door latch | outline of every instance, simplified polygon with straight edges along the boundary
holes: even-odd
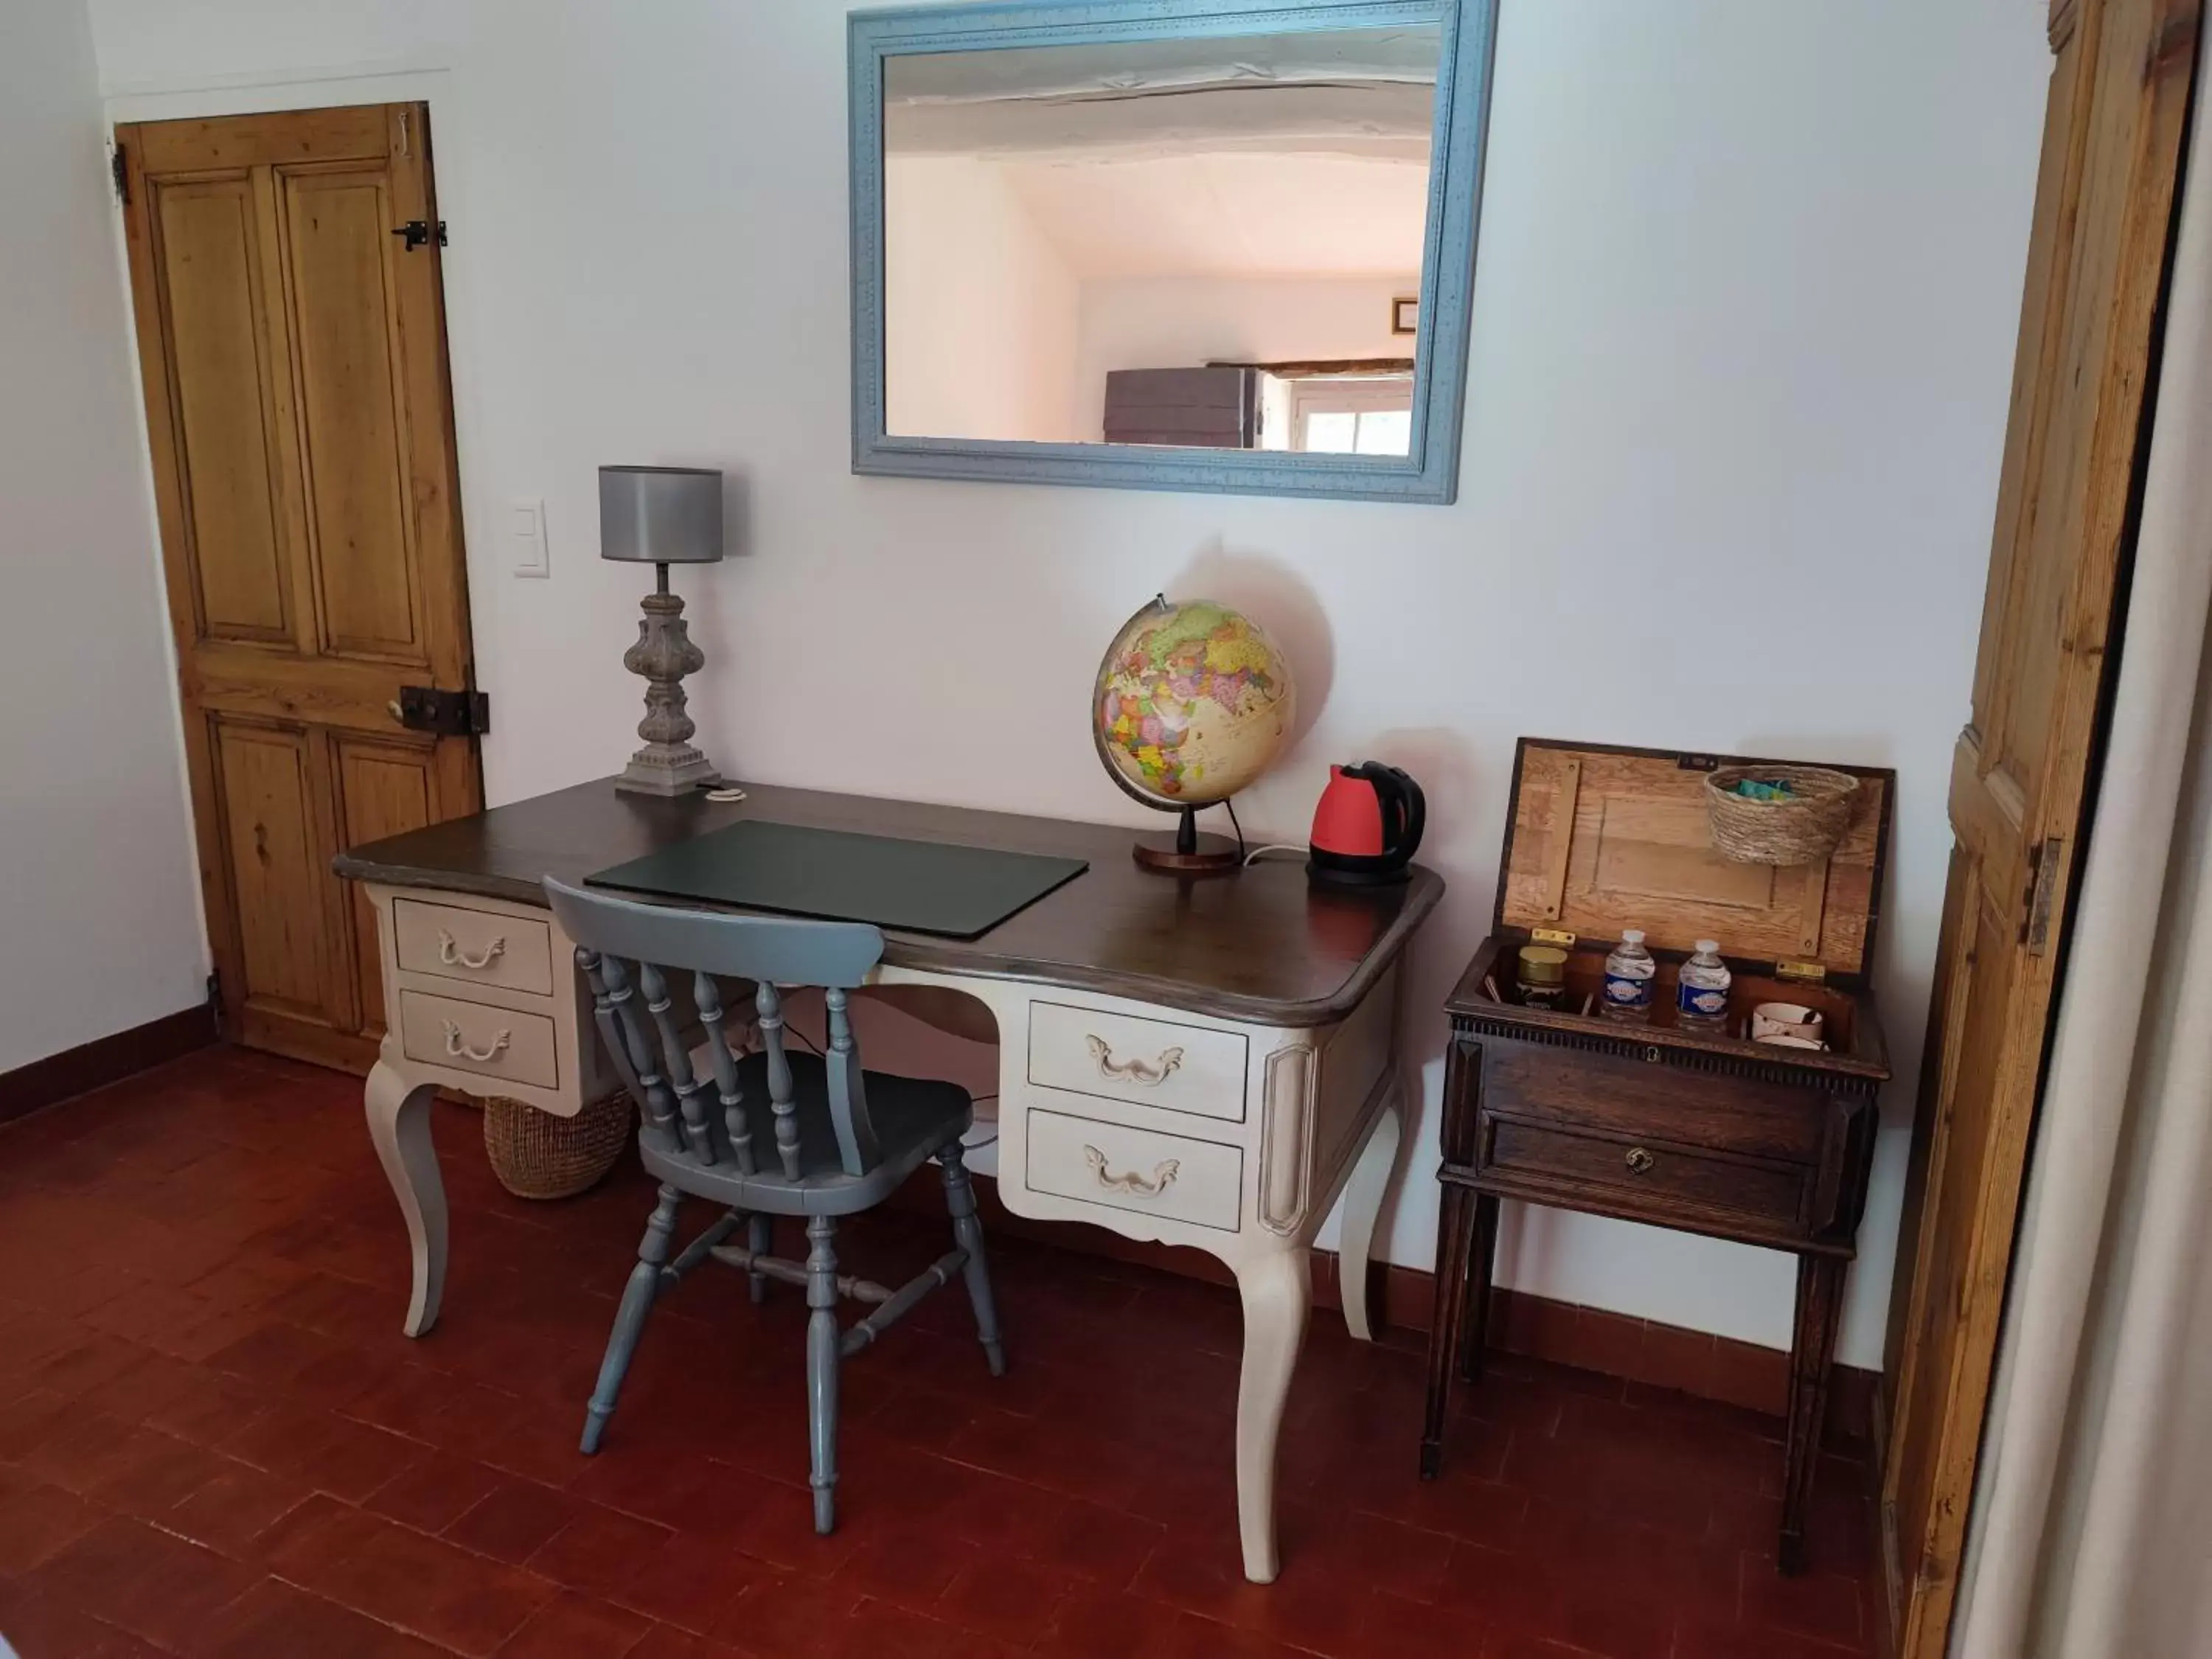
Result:
[[[391,234],[402,238],[404,249],[410,252],[419,249],[434,240],[440,248],[447,246],[447,228],[445,221],[428,222],[419,220],[411,220],[392,230]]]
[[[427,686],[403,685],[393,711],[400,724],[408,729],[443,737],[469,737],[483,735],[489,732],[489,695],[474,690],[445,690]]]

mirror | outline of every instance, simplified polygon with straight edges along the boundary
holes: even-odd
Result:
[[[1255,1],[1228,13],[1214,0],[1107,0],[1107,3],[932,7],[853,15],[856,471],[1449,501],[1455,483],[1490,20],[1486,0],[1318,6]]]

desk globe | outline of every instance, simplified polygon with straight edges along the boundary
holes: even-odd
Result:
[[[1147,805],[1181,815],[1174,837],[1141,837],[1132,851],[1140,866],[1182,874],[1220,873],[1237,869],[1240,856],[1237,842],[1196,832],[1194,811],[1223,802],[1261,775],[1283,749],[1295,711],[1295,687],[1289,666],[1265,633],[1247,617],[1216,601],[1200,599],[1172,604],[1159,595],[1132,617],[1110,643],[1099,670],[1092,703],[1093,739],[1109,774],[1125,793]]]

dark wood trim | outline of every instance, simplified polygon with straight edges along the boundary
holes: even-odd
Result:
[[[1790,1355],[1785,1351],[1498,1287],[1492,1291],[1488,1323],[1489,1344],[1493,1349],[1621,1377],[1636,1387],[1676,1391],[1783,1419],[1790,1393]],[[1072,1251],[1144,1266],[1231,1287],[1234,1275],[1215,1258],[1194,1249],[1130,1239],[1085,1224],[1039,1220],[1014,1215],[1000,1201],[994,1179],[978,1175],[973,1182],[988,1228]],[[1425,1349],[1435,1293],[1435,1276],[1425,1270],[1390,1264],[1376,1267],[1370,1302],[1380,1340],[1412,1350]],[[1863,1446],[1872,1436],[1879,1372],[1838,1364],[1833,1370],[1825,1440]],[[1341,1309],[1340,1263],[1334,1252],[1314,1252],[1313,1291],[1316,1309]],[[920,1213],[940,1214],[944,1200],[934,1170],[924,1169],[892,1200]],[[1420,1425],[1410,1417],[1406,1428],[1410,1441]]]
[[[158,1066],[216,1042],[217,1034],[211,1009],[204,1003],[75,1047],[0,1074],[0,1122],[5,1122]]]
[[[1413,374],[1416,369],[1416,359],[1387,357],[1378,358],[1331,360],[1300,360],[1271,362],[1210,361],[1204,367],[1249,368],[1290,378],[1321,378],[1333,376],[1359,376],[1380,374]]]

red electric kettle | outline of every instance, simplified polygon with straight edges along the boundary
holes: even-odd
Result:
[[[1377,762],[1330,766],[1330,780],[1317,805],[1311,835],[1309,873],[1314,881],[1329,885],[1377,885],[1407,880],[1410,861],[1420,844],[1426,811],[1421,789],[1406,772]]]

